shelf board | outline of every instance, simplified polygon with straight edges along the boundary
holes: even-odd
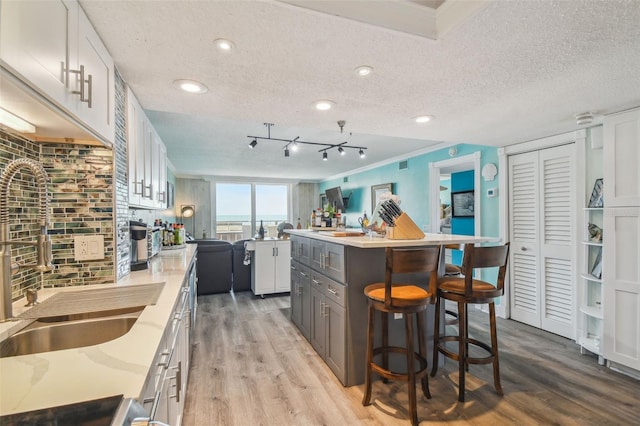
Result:
[[[602,352],[600,347],[595,343],[596,341],[594,337],[593,336],[589,336],[587,337],[581,337],[579,340],[579,344],[585,349],[597,355],[602,355]]]
[[[601,242],[581,241],[583,242],[580,242],[584,245],[592,246],[597,247],[603,247],[603,243]]]
[[[581,306],[580,309],[581,312],[591,317],[597,318],[599,319],[603,319],[603,316],[602,309],[598,307],[590,306]]]
[[[605,209],[602,207],[587,207],[582,209],[585,211],[602,211]]]
[[[602,283],[604,281],[600,278],[598,278],[590,274],[586,273],[581,273],[580,275],[583,279],[591,281],[596,282]]]

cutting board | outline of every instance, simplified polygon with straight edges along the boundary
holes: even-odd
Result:
[[[332,232],[331,235],[335,237],[356,237],[363,236],[366,234],[363,232],[347,232],[341,231],[343,232],[338,231],[336,232]]]

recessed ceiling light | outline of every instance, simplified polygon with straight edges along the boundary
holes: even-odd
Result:
[[[430,115],[420,115],[422,116],[417,116],[412,118],[415,122],[420,124],[425,123],[432,121],[435,117]]]
[[[215,46],[220,50],[227,52],[232,50],[234,47],[234,43],[228,40],[224,39],[215,39],[214,42]]]
[[[370,75],[372,73],[373,69],[371,66],[364,65],[356,68],[355,71],[356,75],[362,77]]]
[[[331,109],[334,104],[336,103],[330,100],[318,100],[313,103],[314,106],[317,110],[324,111]]]
[[[174,81],[174,85],[180,89],[184,91],[189,93],[200,94],[207,93],[208,89],[205,85],[197,81],[193,80],[182,79]]]

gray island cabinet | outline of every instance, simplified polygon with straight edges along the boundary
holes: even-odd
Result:
[[[422,240],[394,240],[356,236],[334,237],[331,232],[318,232],[302,230],[288,230],[291,240],[291,318],[302,334],[327,364],[344,386],[351,386],[364,383],[367,316],[367,301],[363,291],[368,284],[384,281],[385,269],[385,247],[392,246],[399,247],[440,245],[452,243],[476,243],[494,240],[490,238],[458,235],[428,234]],[[389,318],[390,344],[404,346],[404,320]],[[434,307],[430,306],[427,312],[427,335],[429,363],[433,336]],[[426,285],[428,277],[415,275],[402,277],[403,282]],[[394,367],[394,359],[390,363]]]

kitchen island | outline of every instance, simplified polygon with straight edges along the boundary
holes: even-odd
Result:
[[[146,306],[128,333],[118,338],[101,344],[79,348],[0,358],[0,415],[18,413],[92,400],[118,395],[136,399],[141,398],[149,384],[147,380],[156,361],[156,354],[168,324],[175,321],[174,308],[184,294],[184,283],[194,269],[196,245],[189,245],[183,249],[157,256],[151,260],[148,269],[131,273],[114,285],[99,285],[100,288],[123,287],[155,283],[163,287],[155,304]],[[19,320],[0,323],[0,341],[27,324],[30,320]],[[67,291],[90,290],[99,286],[86,286],[49,289],[39,291],[39,300],[43,300],[55,293]],[[14,316],[24,310],[24,300],[18,300],[14,305]]]
[[[445,234],[426,234],[424,238],[413,240],[393,240],[384,238],[364,236],[335,236],[332,231],[286,230],[291,236],[291,269],[292,279],[291,302],[291,318],[305,337],[345,386],[350,386],[364,383],[367,320],[367,301],[363,291],[368,284],[385,281],[385,247],[420,247],[438,245],[495,242],[498,238]],[[400,318],[389,318],[390,344],[404,347],[404,321]],[[428,362],[431,362],[435,306],[431,305],[427,311],[427,322]],[[420,285],[432,293],[436,290],[427,288],[428,276],[402,275],[402,282]],[[401,368],[391,361],[392,367]]]

